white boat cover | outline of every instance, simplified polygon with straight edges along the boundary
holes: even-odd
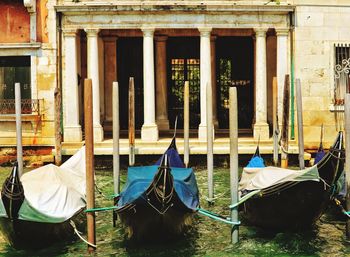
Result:
[[[295,181],[319,181],[319,175],[317,165],[312,166],[312,167],[301,170],[294,170],[275,167],[270,166],[262,168],[251,168],[245,167],[243,170],[241,179],[239,183],[239,191],[246,190],[262,190],[269,187],[286,182]]]
[[[59,167],[55,165],[51,164],[33,170],[22,175],[21,180],[24,189],[25,199],[19,211],[19,219],[30,221],[41,222],[58,223],[63,222],[69,219],[80,210],[86,206],[85,199],[86,184],[85,171],[85,147],[82,147],[79,151]]]

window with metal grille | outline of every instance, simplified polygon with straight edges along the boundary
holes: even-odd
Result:
[[[171,86],[169,92],[169,118],[170,126],[172,129],[176,116],[178,117],[178,128],[183,128],[183,107],[184,101],[183,97],[184,83],[185,81],[189,81],[190,93],[189,99],[190,103],[190,128],[198,128],[200,120],[200,64],[199,59],[191,58],[188,59],[184,58],[177,59],[171,59]]]
[[[344,103],[344,99],[345,93],[349,93],[350,91],[350,72],[349,74],[350,66],[350,44],[335,44],[335,71],[334,69],[335,74],[334,79],[335,79],[334,90],[334,97],[333,104],[336,106],[342,106]]]
[[[22,112],[24,114],[30,114],[33,112],[38,112],[39,106],[38,100],[31,100],[31,75],[30,56],[2,56],[0,59],[0,114],[15,114],[15,93],[14,86],[17,82],[21,84]]]

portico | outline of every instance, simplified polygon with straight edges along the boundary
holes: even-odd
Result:
[[[138,102],[141,106],[136,114],[140,122],[141,142],[159,142],[159,132],[169,130],[174,113],[181,113],[181,109],[176,109],[170,99],[178,97],[177,105],[181,106],[181,83],[180,74],[186,74],[183,80],[193,79],[192,103],[198,103],[199,108],[191,110],[194,117],[198,117],[198,122],[193,122],[192,129],[199,141],[206,141],[206,87],[210,86],[213,93],[213,108],[215,131],[219,133],[225,129],[221,122],[225,104],[225,90],[229,85],[242,86],[242,96],[252,98],[251,114],[239,113],[241,115],[251,115],[245,129],[251,129],[253,139],[269,140],[268,99],[268,91],[272,87],[268,84],[267,55],[277,56],[277,69],[273,75],[277,77],[279,84],[278,101],[281,114],[282,92],[284,74],[288,73],[288,58],[289,54],[288,41],[288,13],[294,10],[290,7],[284,6],[266,7],[260,6],[259,11],[252,7],[242,11],[239,7],[206,5],[208,9],[203,9],[188,13],[189,6],[178,7],[176,12],[166,11],[156,6],[150,6],[142,11],[133,6],[86,6],[77,4],[57,6],[56,11],[63,13],[63,43],[62,47],[64,55],[63,79],[64,142],[76,142],[82,140],[82,127],[80,123],[79,110],[81,99],[78,92],[78,71],[86,69],[87,75],[93,82],[93,114],[95,141],[102,142],[108,133],[107,124],[111,122],[111,102],[110,85],[112,81],[119,81],[121,90],[127,90],[127,84],[121,84],[122,76],[126,76],[125,67],[133,67],[134,71],[129,73],[137,78],[135,82],[140,98]],[[235,42],[240,49],[225,49],[225,51],[250,51],[245,57],[218,58],[223,49],[217,49],[216,44],[224,41]],[[181,56],[180,50],[177,58],[173,52],[188,45],[177,45],[171,42],[187,43],[182,38],[190,38],[194,40],[192,44],[199,49],[199,54]],[[277,50],[273,54],[266,44],[268,30],[276,35]],[[85,30],[87,45],[86,60],[78,60],[86,55],[77,53],[82,51],[82,46],[76,42],[84,39],[77,33]],[[242,58],[246,58],[253,71],[244,75],[237,70]],[[134,45],[138,54],[127,61],[125,57],[122,64],[120,59],[124,53],[119,51],[132,51]],[[222,78],[230,68],[231,75],[227,75],[225,89]],[[198,82],[196,82],[197,66],[199,66]],[[243,46],[244,42],[252,42],[250,46]],[[82,63],[86,63],[87,67],[77,67]],[[242,98],[242,105],[250,103]],[[240,41],[234,38],[248,39]],[[227,59],[228,68],[224,65]],[[194,90],[198,84],[198,91]]]

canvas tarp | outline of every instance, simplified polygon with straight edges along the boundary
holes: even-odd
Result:
[[[275,167],[255,168],[251,168],[245,167],[243,170],[241,179],[239,185],[239,191],[246,190],[250,191],[255,190],[260,190],[279,184],[286,182],[295,181],[306,181],[310,180],[315,181],[319,181],[319,175],[318,170],[316,165],[312,166],[312,167],[301,170],[294,170]]]
[[[118,206],[121,207],[138,199],[147,189],[150,185],[157,171],[159,166],[155,165],[151,166],[129,167],[128,170],[128,175],[126,184],[123,190],[120,195]],[[198,207],[199,203],[198,190],[196,181],[194,173],[191,168],[179,168],[171,167],[171,173],[174,179],[174,187],[177,194],[186,207],[194,210]]]
[[[35,169],[22,175],[21,180],[24,190],[25,199],[18,213],[20,219],[29,221],[57,223],[63,222],[67,220],[80,210],[85,207],[85,147],[83,147],[73,156],[69,160],[59,167],[55,165],[51,164]],[[5,211],[1,207],[0,212]]]

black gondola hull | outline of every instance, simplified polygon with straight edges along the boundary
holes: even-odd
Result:
[[[344,169],[345,153],[343,146],[343,135],[340,131],[333,146],[330,150],[317,165],[319,181],[308,180],[296,182],[297,181],[290,181],[278,184],[273,186],[274,188],[273,192],[269,193],[269,187],[262,189],[260,193],[247,200],[244,204],[243,209],[244,218],[249,224],[272,230],[301,230],[310,228],[321,215],[336,192],[335,191],[335,186]]]
[[[137,240],[147,241],[166,240],[183,234],[192,223],[192,219],[194,211],[184,206],[178,198],[175,195],[173,200],[169,203],[169,208],[163,213],[161,213],[148,202],[144,197],[140,197],[135,203],[133,207],[125,211],[119,212],[118,215],[121,221],[126,227],[128,231],[128,237]]]
[[[330,200],[331,194],[330,190],[324,191],[325,186],[323,182],[307,181],[305,182],[301,182],[291,187],[280,192],[280,193],[251,199],[245,203],[243,207],[244,219],[248,221],[249,224],[256,226],[273,230],[303,230],[311,227],[320,216],[329,202]]]
[[[47,223],[28,221],[17,219],[12,220],[8,218],[2,217],[0,219],[0,228],[5,239],[10,245],[17,249],[39,249],[44,248],[54,243],[61,242],[67,242],[75,239],[76,237],[73,228],[69,221],[73,221],[79,231],[84,231],[86,227],[85,224],[85,215],[83,211],[81,211],[73,217],[65,222],[59,223]]]

